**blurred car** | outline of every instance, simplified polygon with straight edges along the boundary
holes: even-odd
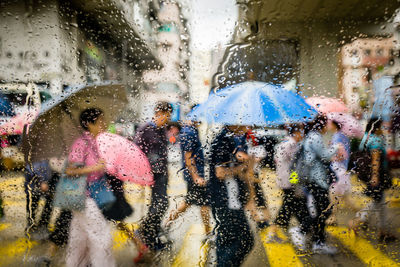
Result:
[[[47,86],[43,85],[30,83],[28,84],[7,83],[5,84],[0,84],[0,91],[2,103],[0,101],[0,123],[1,153],[0,161],[2,169],[11,170],[17,168],[22,168],[24,165],[24,158],[23,154],[19,148],[24,126],[29,125],[34,121],[39,112],[41,107],[41,103],[46,101],[51,98],[50,94],[47,91]]]

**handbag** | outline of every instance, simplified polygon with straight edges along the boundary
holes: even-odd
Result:
[[[116,200],[116,198],[113,193],[109,184],[108,183],[105,175],[104,174],[101,178],[89,183],[88,184],[88,189],[90,196],[96,203],[100,210],[106,210],[112,206]]]
[[[64,174],[61,177],[56,187],[56,191],[54,199],[54,206],[60,207],[62,209],[81,211],[85,208],[86,190],[86,176],[72,177],[68,176]]]

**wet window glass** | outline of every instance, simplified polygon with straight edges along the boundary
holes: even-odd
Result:
[[[0,261],[2,266],[351,266],[400,266],[400,2],[396,0],[345,0],[77,0],[2,0],[0,4]]]

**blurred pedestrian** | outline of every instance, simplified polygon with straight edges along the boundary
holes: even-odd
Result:
[[[286,127],[289,136],[276,146],[275,158],[277,178],[277,184],[282,191],[283,195],[283,201],[273,225],[271,231],[273,235],[271,238],[277,238],[277,226],[281,227],[285,230],[288,230],[289,224],[292,217],[295,216],[299,223],[300,227],[291,228],[289,231],[293,242],[299,250],[305,250],[306,246],[306,234],[310,232],[312,220],[307,205],[307,200],[306,195],[302,192],[297,192],[302,190],[301,186],[295,181],[291,181],[292,167],[294,161],[298,152],[299,152],[304,136],[304,129],[303,125],[290,125]],[[297,179],[302,179],[302,177],[298,177]],[[294,180],[297,177],[292,177]]]
[[[369,165],[363,167],[369,171],[368,177],[361,179],[367,182],[367,187],[364,193],[369,197],[372,198],[372,202],[363,209],[357,213],[355,218],[350,221],[350,228],[357,232],[359,226],[363,223],[365,223],[372,212],[376,213],[377,217],[378,239],[382,242],[387,242],[395,240],[395,236],[388,231],[386,223],[386,215],[385,190],[391,187],[392,182],[389,171],[389,167],[386,155],[386,148],[381,128],[383,121],[378,118],[373,118],[368,123],[366,127],[366,131],[360,146],[360,150],[365,150],[370,160]]]
[[[53,206],[53,201],[55,186],[58,180],[58,176],[53,176],[47,159],[40,162],[28,163],[25,168],[25,181],[24,185],[26,197],[26,206],[27,220],[26,233],[29,238],[38,239],[40,240],[47,239],[49,235],[48,227]],[[39,201],[41,197],[45,197],[45,205],[40,216],[40,220],[36,222],[37,213]]]
[[[184,167],[183,173],[184,179],[187,184],[187,194],[184,201],[179,204],[178,208],[171,213],[166,223],[168,225],[175,220],[192,205],[200,206],[201,211],[201,217],[205,228],[206,238],[210,238],[212,228],[210,224],[210,219],[209,194],[206,179],[205,181],[204,164],[204,157],[203,148],[200,141],[198,129],[199,123],[197,122],[188,122],[181,128],[179,137],[182,156],[182,163]]]
[[[326,221],[330,216],[332,209],[330,205],[329,192],[329,188],[334,179],[332,170],[330,167],[330,162],[339,150],[339,145],[333,145],[332,147],[328,147],[324,142],[323,136],[327,131],[327,118],[323,115],[319,115],[314,121],[307,126],[309,131],[304,140],[304,168],[308,169],[305,186],[314,199],[314,204],[316,211],[316,216],[313,223],[313,233],[312,238],[313,244],[312,248],[314,253],[333,254],[337,252],[336,248],[327,244],[326,243],[325,231]]]
[[[240,196],[245,207],[250,213],[253,219],[257,224],[258,229],[261,230],[269,226],[269,212],[259,177],[260,166],[260,162],[266,155],[264,147],[260,146],[259,147],[253,132],[250,130],[243,135],[235,135],[236,151],[235,159],[241,163],[245,163],[249,166],[242,175],[243,178],[238,180],[240,189],[242,189]]]
[[[144,244],[148,246],[152,250],[157,251],[166,248],[166,244],[160,240],[161,224],[169,205],[167,193],[168,177],[168,150],[167,146],[168,142],[166,134],[166,127],[171,118],[172,110],[171,104],[164,102],[158,102],[155,107],[153,120],[139,128],[134,138],[135,142],[148,157],[154,177],[154,185],[152,186],[151,201],[147,214],[143,220],[138,231],[140,237]],[[139,256],[134,260],[139,262],[148,249],[144,246],[139,248]]]
[[[67,266],[116,266],[115,260],[112,254],[112,238],[110,225],[104,217],[95,200],[88,195],[85,201],[85,207],[83,211],[74,211],[70,229],[70,233],[67,251],[66,262]],[[95,138],[107,129],[103,112],[97,108],[90,108],[83,111],[80,116],[80,124],[85,131],[83,135],[74,142],[69,155],[69,164],[66,170],[66,174],[70,176],[78,176],[87,175],[87,183],[92,183],[101,179],[105,173],[105,164],[99,157]]]
[[[252,249],[254,242],[253,236],[245,214],[244,208],[240,200],[240,193],[238,177],[242,176],[248,167],[246,162],[238,163],[234,160],[237,150],[234,135],[243,135],[247,132],[247,128],[243,126],[225,126],[222,130],[215,138],[211,144],[210,157],[210,175],[209,186],[211,197],[211,204],[213,215],[216,221],[216,244],[217,266],[239,266],[244,260],[246,256]]]
[[[115,224],[117,228],[123,232],[133,241],[137,248],[141,248],[144,246],[140,239],[134,231],[128,224],[123,221],[133,214],[133,209],[126,199],[124,191],[124,182],[114,176],[107,173],[106,178],[116,199],[116,200],[111,207],[102,211],[106,219],[111,221]]]
[[[350,158],[350,141],[348,137],[341,131],[341,124],[334,120],[329,120],[327,126],[328,130],[332,135],[331,145],[336,146],[337,144],[340,148],[339,153],[332,159],[331,166],[332,169],[335,173],[337,180],[333,182],[330,188],[330,197],[333,210],[332,209],[332,214],[328,221],[328,224],[336,224],[336,214],[338,211],[338,205],[346,203],[346,207],[350,208],[355,210],[355,205],[350,197],[351,193],[351,187],[350,174],[348,171],[347,172]]]

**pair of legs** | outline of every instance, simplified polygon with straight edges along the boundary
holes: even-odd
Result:
[[[292,217],[295,216],[298,221],[300,225],[300,229],[303,234],[306,234],[310,229],[312,223],[312,219],[309,213],[307,205],[307,198],[303,195],[296,194],[295,189],[283,189],[283,201],[276,218],[274,224],[273,229],[274,233],[276,230],[276,226],[282,227],[283,229],[287,230]]]
[[[316,216],[313,221],[312,225],[313,233],[312,237],[312,241],[318,244],[325,243],[326,239],[325,232],[326,222],[331,214],[332,210],[332,205],[330,205],[329,193],[328,189],[325,189],[317,185],[313,184],[308,186],[307,188],[309,192],[314,198],[314,205],[316,209]]]
[[[213,214],[216,218],[217,224],[216,228],[217,232],[216,244],[217,264],[218,267],[233,266],[240,266],[244,261],[246,257],[251,250],[254,244],[254,239],[249,225],[243,209],[233,210],[226,207],[213,207]]]
[[[357,233],[359,227],[368,220],[373,213],[376,216],[378,237],[380,241],[391,241],[395,239],[394,235],[390,233],[386,226],[387,224],[387,203],[385,203],[385,195],[383,189],[379,190],[379,188],[376,192],[371,194],[372,200],[374,200],[364,208],[358,212],[357,211],[356,217],[352,219],[349,223],[349,227]]]
[[[252,181],[254,182],[248,183],[249,190],[248,188],[248,198],[246,201],[245,209],[249,211],[254,221],[260,225],[262,225],[262,223],[267,223],[270,217],[269,211],[267,205],[260,182],[256,181]]]
[[[339,180],[331,185],[329,192],[330,192],[330,198],[332,209],[332,214],[328,220],[328,224],[335,224],[337,220],[335,215],[338,213],[340,204],[345,204],[348,209],[349,207],[352,211],[356,212],[357,208],[350,196],[351,192],[351,186],[350,175],[347,171],[346,167],[342,164],[338,162],[332,163],[332,168]]]
[[[162,229],[161,224],[164,217],[167,211],[168,207],[168,201],[167,190],[168,176],[167,174],[155,173],[154,178],[155,183],[152,188],[152,192],[151,203],[147,213],[140,226],[138,233],[142,242],[146,245],[151,249],[156,251],[162,249],[163,245],[159,239],[160,234]]]
[[[104,217],[93,199],[87,197],[85,204],[85,210],[81,212],[74,212],[70,228],[70,233],[67,251],[66,266],[98,266],[111,267],[116,265],[115,260],[112,254],[112,241],[111,228],[109,222]]]
[[[40,185],[35,175],[31,176],[26,174],[25,190],[27,201],[26,200],[27,223],[26,231],[36,230],[32,228],[34,228],[42,226],[47,227],[49,223],[51,214],[53,207],[53,200],[55,191],[55,187],[59,179],[59,175],[54,174],[48,183],[48,191],[46,192],[41,191]],[[41,217],[39,221],[36,226],[36,215],[39,201],[43,195],[45,199],[45,205],[41,214]]]
[[[208,192],[207,186],[202,186],[198,185],[194,182],[190,176],[185,177],[188,187],[187,193],[186,197],[184,201],[180,203],[177,209],[171,213],[165,225],[168,225],[173,221],[174,221],[182,214],[192,205],[200,206],[201,212],[201,216],[205,229],[206,234],[211,233],[212,229],[210,222],[210,213],[211,211],[209,207],[209,200],[210,196]]]
[[[67,244],[69,236],[69,230],[72,218],[72,212],[68,210],[61,210],[61,212],[55,223],[55,227],[54,231],[50,233],[49,238],[50,243],[46,253],[45,256],[40,258],[39,260],[45,262],[49,264],[56,253],[58,248],[64,247]]]
[[[206,234],[207,234],[211,233],[212,229],[211,225],[210,224],[210,208],[207,206],[201,206],[200,208],[202,221],[204,225]],[[189,205],[186,201],[182,201],[179,205],[177,209],[171,213],[166,224],[168,225],[170,223],[174,221],[182,214],[192,205],[190,203]]]

